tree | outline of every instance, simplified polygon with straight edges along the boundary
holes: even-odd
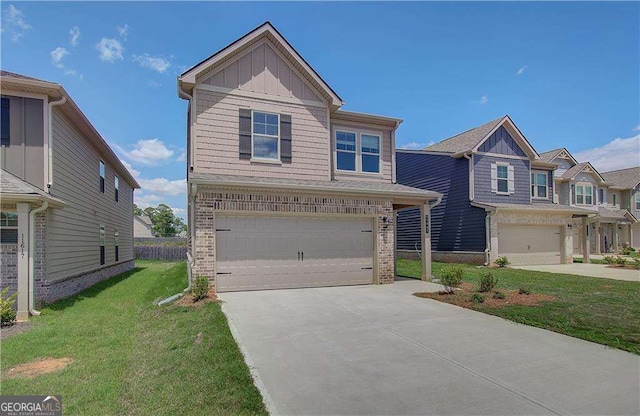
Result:
[[[144,211],[135,204],[134,205],[133,207],[134,215],[139,216],[140,216],[144,215]]]
[[[144,214],[148,215],[152,223],[152,229],[155,234],[160,237],[173,237],[181,232],[186,230],[186,226],[181,218],[176,216],[171,208],[165,204],[161,204],[157,207],[149,207],[144,209]]]

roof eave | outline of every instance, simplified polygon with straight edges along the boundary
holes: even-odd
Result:
[[[1,192],[0,197],[3,202],[15,203],[24,202],[32,203],[37,202],[48,202],[50,207],[55,208],[63,208],[67,206],[67,203],[55,197],[50,196],[42,194],[38,194],[30,193],[26,194],[22,193],[13,193]]]

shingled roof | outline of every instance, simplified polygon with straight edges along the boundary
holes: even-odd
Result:
[[[640,166],[636,167],[607,172],[602,173],[602,175],[608,183],[612,184],[614,187],[624,189],[632,189],[636,187],[640,182]]]
[[[503,116],[480,126],[471,129],[446,139],[435,144],[427,147],[424,150],[433,152],[458,153],[469,151],[475,147],[497,126],[503,121],[506,116]]]
[[[39,188],[19,178],[3,169],[0,169],[0,198],[4,201],[10,200],[18,202],[22,201],[29,202],[33,202],[34,200],[47,201],[56,206],[62,206],[66,205],[63,201],[50,195]]]
[[[561,177],[561,179],[566,180],[570,180],[574,178],[577,174],[581,172],[586,168],[588,168],[600,178],[602,182],[606,181],[604,177],[588,162],[582,162],[573,166],[565,171]]]

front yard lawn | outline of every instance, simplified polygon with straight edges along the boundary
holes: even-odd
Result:
[[[502,269],[489,269],[460,264],[464,271],[463,281],[477,286],[479,277],[484,271],[491,270],[499,280],[495,290],[505,289],[518,291],[522,286],[530,289],[533,294],[553,295],[554,300],[541,302],[536,306],[527,306],[517,305],[494,307],[478,303],[468,305],[473,309],[524,324],[542,328],[605,345],[640,354],[640,283],[564,274],[555,274],[506,268]],[[417,278],[421,276],[421,261],[399,259],[398,264],[398,275]],[[433,263],[433,275],[439,278],[442,268],[452,264]]]
[[[253,384],[249,371],[231,333],[218,303],[208,303],[199,307],[185,306],[155,307],[154,301],[178,292],[186,286],[186,264],[136,261],[136,269],[101,283],[76,296],[45,307],[40,317],[32,318],[32,328],[2,341],[2,380],[0,393],[4,395],[62,395],[64,414],[94,415],[201,414],[266,414],[261,395]],[[34,363],[36,368],[44,368],[44,363],[59,363],[63,369],[29,378],[12,376],[19,364]],[[40,361],[50,358],[59,360]]]

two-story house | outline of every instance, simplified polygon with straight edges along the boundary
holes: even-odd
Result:
[[[344,102],[268,21],[186,71],[178,79],[179,96],[189,101],[187,112],[189,252],[193,275],[206,276],[218,292],[230,291],[382,283],[394,282],[395,210],[409,206],[420,207],[426,219],[430,204],[438,201],[439,193],[395,184],[395,135],[400,119],[340,110]],[[430,278],[430,261],[425,251],[423,272],[424,278]]]
[[[17,292],[18,319],[25,319],[29,313],[37,314],[36,305],[51,302],[74,294],[100,281],[134,267],[133,238],[133,193],[138,184],[61,85],[9,72],[2,71],[0,75],[1,109],[0,186],[1,213],[0,224],[1,288],[10,287],[10,293]]]
[[[555,192],[554,199],[558,203],[590,210],[592,214],[589,219],[588,239],[584,239],[582,235],[584,231],[578,223],[574,223],[574,232],[576,243],[574,247],[575,253],[585,253],[583,241],[588,242],[589,252],[594,254],[609,253],[618,253],[621,248],[631,244],[631,225],[635,223],[637,218],[630,211],[630,205],[627,197],[626,204],[622,202],[627,195],[623,195],[624,189],[620,188],[624,183],[618,186],[611,183],[588,162],[578,163],[566,148],[559,148],[541,154],[541,159],[557,166],[554,175]]]
[[[432,256],[436,260],[491,264],[499,257],[506,256],[512,264],[547,264],[572,262],[573,250],[573,216],[587,216],[588,212],[580,208],[555,204],[553,200],[554,190],[553,173],[556,166],[543,160],[508,115],[504,116],[420,150],[397,150],[397,177],[399,184],[433,190],[443,194],[442,203],[432,210],[430,225],[431,231]],[[420,247],[419,213],[410,209],[400,213],[398,220],[398,248],[402,254],[408,254]]]
[[[619,225],[618,232],[621,237],[619,239],[621,246],[631,246],[640,251],[640,166],[636,167],[606,172],[601,174],[610,185],[609,189],[610,195],[608,198],[608,202],[619,204],[619,209],[628,210],[631,217],[626,216],[630,223],[624,223]],[[613,195],[617,195],[616,201],[614,201]]]

